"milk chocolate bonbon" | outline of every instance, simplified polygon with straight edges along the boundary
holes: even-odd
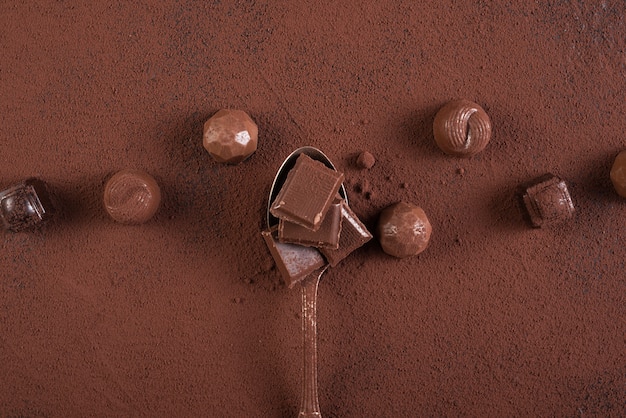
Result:
[[[222,109],[205,122],[203,134],[203,146],[216,161],[221,163],[236,164],[241,162],[249,157],[257,148],[258,136],[258,127],[248,114],[240,110]]]
[[[326,213],[339,189],[344,178],[343,174],[329,168],[322,163],[314,160],[305,154],[301,154],[297,159],[294,167],[290,170],[282,187],[270,208],[270,213],[278,218],[299,224],[315,231],[319,228]]]
[[[460,156],[471,156],[483,150],[491,138],[491,123],[489,118],[485,111],[477,104],[467,100],[456,100],[448,103],[439,110],[434,119],[433,128],[434,139],[441,150],[445,153]]]
[[[534,227],[541,227],[562,222],[572,217],[575,209],[566,184],[563,180],[551,174],[546,174],[538,179],[526,188],[522,196],[522,200],[530,221]]]
[[[106,182],[104,193],[104,206],[109,215],[116,221],[127,224],[141,224],[151,219],[158,209],[161,199],[161,194],[159,186],[152,176],[142,170],[125,169],[115,174]]]
[[[409,203],[403,202],[399,202],[383,210],[380,216],[377,229],[377,233],[379,240],[384,252],[395,257],[402,258],[418,254],[425,250],[428,245],[432,231],[431,225],[424,211],[419,207]]]
[[[621,196],[626,198],[626,149],[617,155],[612,166],[610,173],[610,178],[615,189],[617,193]]]
[[[49,193],[46,184],[41,180],[34,178],[30,178],[22,182],[6,189],[0,192],[0,215],[4,228],[16,232],[30,229],[40,225],[52,217],[56,210]]]

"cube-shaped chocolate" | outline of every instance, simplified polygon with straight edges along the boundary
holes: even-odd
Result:
[[[22,182],[0,192],[0,217],[5,228],[16,232],[36,227],[40,225],[51,217],[55,210],[46,185],[43,181],[34,178],[30,178]]]
[[[564,181],[553,175],[549,174],[542,177],[525,189],[522,198],[523,202],[531,223],[535,227],[542,227],[547,225],[559,223],[571,218],[575,211],[573,203],[566,184]]]
[[[344,200],[342,202],[341,212],[342,216],[342,224],[341,233],[339,239],[339,245],[337,249],[325,248],[320,248],[320,250],[331,266],[334,267],[351,253],[372,239],[372,235]]]

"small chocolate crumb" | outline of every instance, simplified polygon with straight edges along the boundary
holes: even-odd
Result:
[[[463,175],[465,174],[465,169],[461,167],[462,168],[458,168],[456,172],[458,173],[456,174]]]

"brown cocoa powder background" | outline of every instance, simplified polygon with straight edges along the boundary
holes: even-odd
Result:
[[[421,255],[401,261],[385,255],[374,240],[324,275],[319,296],[320,405],[326,417],[477,416],[626,416],[626,300],[624,225],[626,202],[613,191],[608,175],[614,155],[625,147],[626,6],[620,1],[472,2],[286,2],[214,1],[122,2],[55,1],[0,4],[0,187],[34,175],[49,182],[62,206],[61,216],[37,232],[0,234],[0,416],[122,416],[293,417],[298,413],[301,369],[300,294],[284,287],[260,235],[270,183],[283,158],[300,145],[319,146],[345,174],[351,206],[372,230],[382,208],[403,199],[424,208],[434,228],[430,246]],[[492,141],[483,152],[468,160],[446,156],[434,145],[431,123],[438,108],[456,97],[478,102],[494,123]],[[104,182],[123,167],[151,172],[163,190],[163,205],[153,220],[142,226],[119,225],[108,218],[101,204]],[[221,107],[246,110],[260,127],[258,152],[238,166],[217,165],[202,148],[202,123]],[[567,180],[577,212],[572,222],[538,231],[527,226],[516,203],[515,187],[549,171]],[[354,159],[365,149],[377,158],[371,170],[358,170]]]

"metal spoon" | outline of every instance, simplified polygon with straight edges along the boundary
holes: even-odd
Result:
[[[317,302],[317,292],[319,281],[329,265],[326,265],[303,279],[301,283],[302,305],[303,357],[304,372],[302,383],[302,391],[299,418],[321,418],[318,396],[317,375],[317,324],[316,320]],[[300,154],[306,154],[311,158],[321,162],[331,169],[335,170],[334,166],[327,156],[316,148],[308,146],[297,149],[286,158],[279,169],[270,190],[267,212],[267,226],[272,227],[280,221],[269,212],[270,207],[286,180],[288,172],[294,167],[296,160]],[[347,204],[347,196],[343,183],[338,191]]]

